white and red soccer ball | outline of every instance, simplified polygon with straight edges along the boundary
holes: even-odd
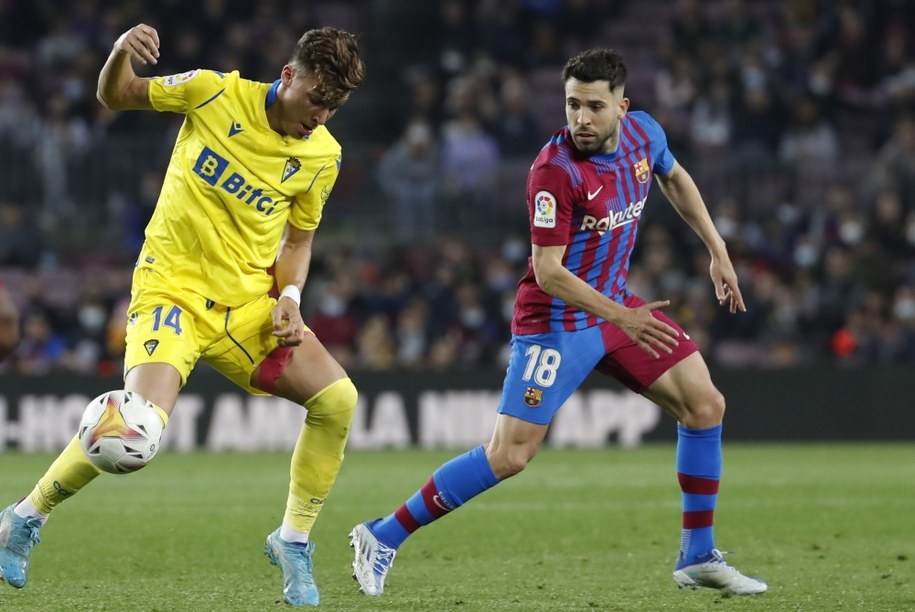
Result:
[[[78,434],[82,448],[92,463],[101,470],[117,474],[129,473],[140,469],[153,459],[159,448],[164,427],[162,418],[154,405],[135,392],[114,389],[100,395],[89,403],[83,415]]]

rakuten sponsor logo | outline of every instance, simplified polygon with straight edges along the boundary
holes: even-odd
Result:
[[[628,207],[621,211],[615,212],[605,217],[599,219],[593,216],[585,215],[582,220],[581,231],[597,231],[602,234],[607,231],[626,224],[630,223],[639,219],[645,206],[646,198],[637,202],[630,203]]]

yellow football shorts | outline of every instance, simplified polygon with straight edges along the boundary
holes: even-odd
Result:
[[[132,368],[145,363],[168,363],[179,371],[183,387],[198,360],[202,359],[240,387],[260,396],[266,393],[250,385],[252,374],[259,364],[278,347],[278,340],[273,334],[271,312],[277,300],[265,295],[239,307],[230,308],[214,303],[205,296],[185,289],[177,289],[156,271],[148,268],[137,268],[134,272],[126,335],[125,374]]]

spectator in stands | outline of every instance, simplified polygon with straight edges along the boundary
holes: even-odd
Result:
[[[0,277],[0,361],[4,361],[7,357],[13,353],[19,342],[20,330],[19,313],[18,309],[5,285],[2,277]]]
[[[693,61],[699,60],[710,55],[711,28],[706,15],[699,0],[677,0],[675,9],[669,25],[675,47],[678,53]]]
[[[472,109],[461,109],[458,114],[443,126],[442,135],[442,186],[444,190],[444,200],[453,218],[463,227],[469,228],[473,226],[473,219],[481,219],[484,214],[492,192],[496,170],[501,158],[495,138],[485,130],[479,118]]]
[[[831,169],[835,163],[839,155],[838,137],[835,129],[823,116],[814,99],[810,95],[805,95],[793,103],[791,110],[791,119],[779,142],[778,158],[785,168],[793,168],[800,164],[821,165]]]
[[[531,109],[532,97],[526,82],[520,73],[512,71],[501,78],[500,107],[491,121],[492,127],[500,153],[505,159],[515,159],[527,156],[545,141],[547,135],[541,133],[537,122]]]
[[[38,376],[47,375],[59,367],[59,363],[66,353],[66,342],[62,336],[54,332],[48,315],[42,309],[33,309],[24,311],[22,318],[22,337],[14,358],[13,372],[29,376]]]
[[[432,127],[425,118],[415,118],[408,123],[400,139],[384,152],[378,164],[378,180],[383,192],[387,195],[393,207],[388,216],[392,234],[403,242],[415,240],[424,234],[430,235],[435,233],[445,219],[439,199],[438,189],[441,181],[439,146]]]
[[[397,349],[397,362],[400,367],[419,368],[424,367],[429,341],[427,334],[429,309],[425,301],[415,297],[397,315],[395,334],[395,342]]]
[[[31,211],[27,211],[24,204],[14,201],[0,201],[0,266],[16,266],[26,268],[34,268],[38,266],[44,256],[43,239],[40,232],[35,226]]]
[[[876,160],[873,166],[868,182],[871,189],[878,190],[890,189],[898,191],[904,207],[907,211],[915,210],[915,115],[907,114],[901,116],[896,122],[891,137],[881,146]]]

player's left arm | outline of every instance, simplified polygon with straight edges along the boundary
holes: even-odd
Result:
[[[286,292],[297,291],[299,296],[305,283],[310,265],[312,253],[312,247],[315,230],[303,230],[287,222],[284,232],[284,236],[275,266],[275,276],[279,289]],[[299,303],[287,293],[280,296],[272,314],[275,335],[279,337],[282,345],[295,346],[301,343],[305,338],[304,326]]]
[[[721,306],[727,304],[731,313],[738,311],[745,312],[746,308],[739,288],[736,272],[728,254],[725,242],[715,227],[710,215],[696,184],[689,174],[678,162],[674,162],[670,171],[662,175],[657,175],[661,190],[680,215],[702,240],[711,255],[710,274],[714,284],[717,298]]]

